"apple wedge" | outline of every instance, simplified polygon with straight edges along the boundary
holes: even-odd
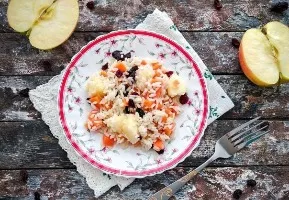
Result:
[[[15,31],[20,32],[25,32],[29,30],[38,19],[45,10],[50,6],[51,6],[54,0],[11,0],[8,7],[7,14],[8,22],[9,24]]]
[[[68,39],[76,27],[79,15],[79,8],[77,0],[11,0],[9,4],[7,13],[9,25],[15,30],[19,32],[23,32],[27,31],[31,45],[39,49],[45,50],[53,48],[60,45]]]
[[[263,27],[262,31],[266,36],[271,44],[274,48],[274,55],[277,59],[280,75],[281,82],[289,82],[289,28],[285,25],[279,22],[275,21],[274,21],[267,24]]]
[[[270,86],[278,83],[279,79],[279,73],[278,64],[276,59],[273,54],[272,47],[269,41],[266,36],[262,33],[260,29],[248,29],[243,36],[239,49],[239,59],[241,67],[246,76],[255,84],[261,86]]]
[[[77,0],[57,0],[47,9],[32,28],[29,38],[31,45],[39,49],[51,49],[61,44],[68,39],[76,27],[79,15],[79,9]]]

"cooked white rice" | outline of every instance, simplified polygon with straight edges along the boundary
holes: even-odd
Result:
[[[91,76],[88,81],[86,86],[92,110],[89,115],[86,126],[90,131],[97,131],[109,137],[114,139],[116,143],[125,143],[142,146],[146,150],[153,148],[157,151],[161,150],[153,144],[159,139],[164,145],[166,140],[169,140],[173,132],[175,126],[174,119],[180,112],[180,105],[178,99],[173,97],[185,94],[184,83],[178,78],[176,74],[173,74],[174,80],[177,80],[177,87],[173,88],[167,88],[173,84],[166,73],[168,70],[164,68],[159,61],[154,59],[134,57],[132,58],[126,58],[125,61],[119,61],[113,60],[108,63],[108,68]],[[119,78],[119,68],[121,62],[126,69]],[[129,74],[134,66],[138,68],[135,73],[135,78]],[[139,111],[140,109],[145,112],[144,116],[140,116]],[[134,105],[132,107],[127,101],[133,101]],[[169,96],[168,89],[174,96]],[[160,68],[155,67],[157,63]],[[149,101],[150,107],[147,106]]]

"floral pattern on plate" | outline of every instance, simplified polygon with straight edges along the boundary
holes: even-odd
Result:
[[[205,128],[209,110],[208,105],[208,99],[205,78],[198,67],[185,49],[166,37],[152,32],[136,30],[129,30],[125,31],[117,31],[97,38],[82,48],[80,52],[74,56],[71,62],[65,70],[59,92],[58,101],[58,106],[60,117],[60,121],[68,140],[77,152],[88,162],[107,173],[128,177],[143,177],[160,173],[175,166],[186,158],[198,144],[203,134]],[[85,90],[85,83],[90,75],[100,70],[103,65],[111,58],[111,53],[116,50],[122,50],[124,53],[131,52],[132,56],[155,58],[162,61],[167,69],[171,70],[178,74],[186,82],[188,95],[190,99],[187,105],[181,105],[182,111],[176,120],[176,127],[173,138],[169,141],[167,146],[163,154],[159,155],[154,151],[145,151],[140,148],[132,147],[124,148],[118,145],[114,146],[112,149],[104,148],[101,144],[101,135],[97,133],[87,131],[84,126],[88,114],[91,108],[86,102],[87,94]]]

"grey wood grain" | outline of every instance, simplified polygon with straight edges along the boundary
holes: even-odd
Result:
[[[0,122],[0,169],[39,168],[75,168],[69,161],[65,151],[61,149],[56,138],[51,134],[47,125],[41,121],[29,121],[25,122]],[[262,140],[255,143],[248,148],[246,148],[229,159],[221,159],[214,162],[211,166],[238,166],[261,165],[289,165],[289,121],[270,121],[270,124],[272,132]],[[218,120],[208,127],[200,144],[186,160],[179,165],[182,166],[197,166],[203,163],[207,158],[213,154],[215,142],[224,134],[232,129],[232,127],[236,127],[245,122],[241,120]]]
[[[0,198],[7,199],[27,200],[34,199],[34,192],[38,192],[41,196],[41,199],[47,199],[51,200],[58,199],[68,199],[89,200],[87,199],[109,200],[113,199],[118,200],[145,200],[149,196],[170,183],[184,175],[193,168],[178,167],[162,174],[151,177],[136,180],[122,192],[118,187],[114,187],[99,198],[95,198],[92,190],[87,185],[84,178],[74,170],[27,170],[27,181],[23,180],[19,170],[0,170]],[[237,189],[243,189],[242,200],[257,199],[262,199],[267,200],[271,199],[286,200],[289,195],[288,181],[289,167],[261,167],[250,167],[242,168],[238,167],[212,168],[208,168],[185,186],[170,199],[186,200],[195,199],[199,200],[210,199],[218,199],[227,200],[232,199],[232,193]],[[255,179],[257,183],[255,188],[246,187],[246,181],[249,179]]]
[[[41,51],[36,49],[31,46],[27,38],[23,35],[12,33],[0,34],[0,42],[1,46],[0,51],[0,75],[57,75],[69,62],[73,55],[77,53],[84,45],[98,36],[107,33],[105,32],[92,32],[88,33],[75,33],[62,45],[54,49],[47,51]],[[212,73],[223,74],[241,74],[242,72],[239,66],[238,57],[238,49],[234,47],[231,43],[232,38],[241,39],[242,33],[232,32],[183,32],[184,36],[193,47],[211,71]]]
[[[196,1],[194,0],[181,1],[175,0],[168,1],[158,0],[137,0],[133,1],[121,0],[117,1],[111,0],[101,0],[95,1],[95,9],[89,10],[86,6],[88,0],[79,1],[80,9],[80,17],[76,31],[108,31],[122,29],[133,28],[138,24],[144,20],[147,15],[153,12],[155,8],[168,13],[180,30],[191,31],[243,31],[253,27],[257,27],[273,20],[283,21],[284,23],[289,24],[289,10],[288,10],[281,14],[272,12],[270,10],[271,5],[269,0],[233,0],[235,1],[225,0],[222,1],[223,8],[219,11],[214,8],[213,1],[201,0]],[[3,23],[0,24],[0,32],[11,32],[12,30],[8,25],[6,16],[8,0],[4,0],[0,2],[0,19]]]

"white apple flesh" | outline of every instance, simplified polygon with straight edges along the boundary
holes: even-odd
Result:
[[[251,81],[257,85],[262,86],[268,86],[273,85],[278,83],[279,77],[279,73],[277,61],[273,54],[271,45],[269,41],[266,37],[261,31],[260,29],[249,29],[243,36],[240,47],[239,54],[239,59],[242,69],[245,74]]]
[[[78,21],[79,13],[78,0],[58,0],[53,3],[39,19],[35,24],[32,29],[29,38],[31,45],[39,49],[51,49],[61,44],[69,38],[76,26]]]
[[[7,13],[8,18],[8,22],[13,29],[18,32],[26,32],[29,37],[30,43],[36,48],[44,50],[51,49],[61,44],[68,39],[76,27],[79,15],[79,8],[77,0],[10,0]]]
[[[279,70],[280,70],[280,74],[281,82],[288,82],[289,80],[289,28],[285,25],[279,22],[275,21],[269,23],[264,26],[262,30],[263,32],[269,40],[269,41],[274,48],[275,57],[277,58]]]
[[[52,4],[54,0],[11,0],[8,7],[7,14],[8,22],[9,24],[15,31],[20,32],[25,32],[29,30],[34,24],[44,11]]]

